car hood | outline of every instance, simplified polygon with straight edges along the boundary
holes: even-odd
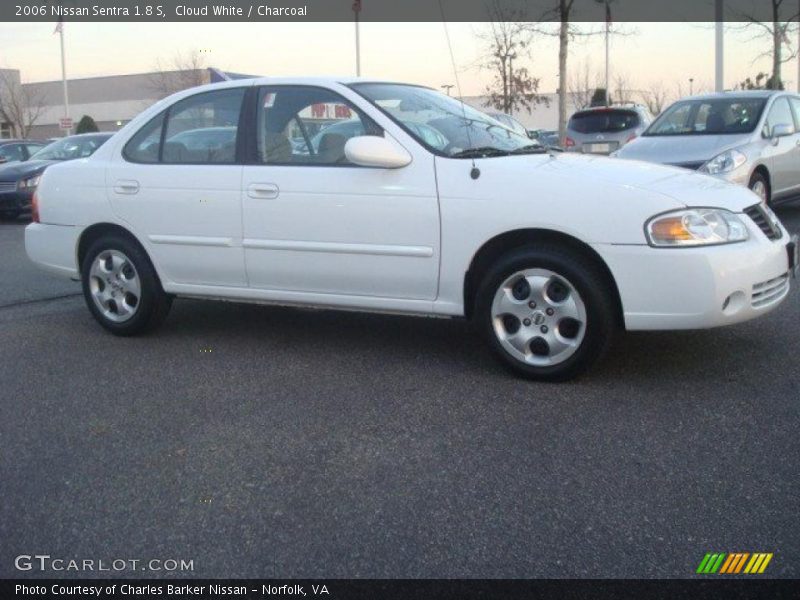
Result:
[[[665,136],[642,136],[630,142],[616,153],[617,158],[633,159],[666,164],[675,164],[705,162],[713,158],[725,150],[739,146],[747,142],[751,134],[738,135],[687,135]]]
[[[40,160],[16,162],[0,168],[0,181],[17,181],[23,178],[31,176],[43,171],[46,167],[59,161]]]
[[[685,169],[635,160],[620,160],[616,158],[600,157],[564,153],[544,162],[536,161],[538,168],[551,171],[565,181],[566,186],[570,180],[593,180],[613,187],[617,186],[640,191],[644,194],[653,193],[666,197],[684,206],[725,208],[737,212],[758,202],[758,198],[748,189],[713,177]]]

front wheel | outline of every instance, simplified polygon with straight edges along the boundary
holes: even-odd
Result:
[[[759,172],[754,172],[751,178],[748,186],[750,190],[760,197],[763,204],[770,204],[770,193],[769,184],[765,176]]]
[[[605,351],[616,329],[615,309],[611,287],[603,273],[591,260],[571,250],[549,245],[541,245],[518,249],[500,259],[486,274],[478,291],[475,315],[489,344],[505,365],[526,378],[548,381],[563,381],[576,377],[588,369]]]
[[[102,326],[116,335],[127,336],[138,334],[155,327],[165,318],[171,306],[171,297],[164,293],[155,271],[146,254],[137,243],[125,237],[113,235],[99,239],[90,246],[82,265],[82,281],[84,297],[90,312]]]

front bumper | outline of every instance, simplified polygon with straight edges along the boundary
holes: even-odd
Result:
[[[15,190],[16,191],[0,192],[0,210],[10,210],[27,211],[31,209],[32,192]]]
[[[751,239],[742,243],[699,248],[654,248],[642,245],[615,245],[599,244],[594,246],[605,260],[615,278],[621,297],[626,328],[630,330],[664,330],[709,328],[742,322],[765,314],[779,306],[789,293],[792,278],[788,248],[792,238],[784,228],[782,238],[771,242],[753,223],[748,223]]]

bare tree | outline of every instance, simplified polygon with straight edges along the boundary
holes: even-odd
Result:
[[[0,68],[0,117],[10,124],[13,136],[26,139],[32,128],[43,114],[46,104],[43,95],[32,86],[23,86],[18,77],[18,72]]]
[[[572,12],[575,4],[575,0],[550,0],[555,3],[553,8],[545,12],[540,18],[535,27],[537,32],[553,36],[558,36],[559,42],[559,86],[558,90],[559,108],[558,122],[559,138],[563,145],[566,134],[566,125],[568,62],[568,56],[569,42],[577,37],[592,36],[604,33],[604,31],[585,31],[574,25],[571,21]],[[627,31],[611,28],[609,20],[609,33],[615,35],[629,35]],[[557,20],[559,24],[557,30],[549,29],[542,27]]]
[[[590,105],[594,89],[597,87],[598,79],[596,74],[592,78],[592,70],[590,62],[586,61],[580,67],[575,70],[568,83],[568,95],[577,107],[582,108]]]
[[[616,92],[617,102],[622,103],[633,103],[633,91],[629,80],[626,73],[620,72],[615,75],[614,84],[616,88]]]
[[[527,68],[515,65],[515,61],[522,61],[531,57],[531,46],[534,30],[524,19],[525,13],[523,9],[508,2],[493,0],[487,4],[487,11],[490,18],[486,31],[477,35],[486,45],[484,58],[481,67],[493,72],[492,82],[486,87],[485,92],[488,97],[487,105],[508,114],[523,108],[530,113],[534,104],[547,103],[547,99],[538,93],[540,80],[530,74]]]
[[[797,32],[798,25],[797,21],[799,16],[797,0],[769,0],[770,6],[771,21],[759,21],[753,14],[739,13],[745,22],[739,29],[753,30],[755,33],[749,41],[762,40],[769,40],[771,48],[757,56],[756,59],[767,56],[771,58],[772,66],[772,75],[766,80],[765,85],[768,89],[784,89],[781,73],[782,65],[798,56],[798,48],[792,48],[791,38],[793,34]]]
[[[658,81],[653,83],[646,89],[641,92],[641,99],[651,113],[656,117],[664,109],[667,103],[668,93],[666,88],[662,82]]]
[[[209,82],[206,69],[205,61],[198,51],[189,51],[185,53],[177,53],[167,62],[161,59],[157,59],[150,80],[151,87],[161,97],[166,97],[178,91],[205,84]]]

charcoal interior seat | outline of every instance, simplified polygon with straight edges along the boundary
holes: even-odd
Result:
[[[346,158],[344,148],[348,138],[340,134],[334,133],[327,133],[322,135],[319,143],[318,158],[319,162],[325,164],[339,164],[347,162]]]
[[[281,133],[275,132],[267,132],[265,135],[263,151],[263,162],[268,163],[287,163],[292,162],[292,147],[287,137]]]

